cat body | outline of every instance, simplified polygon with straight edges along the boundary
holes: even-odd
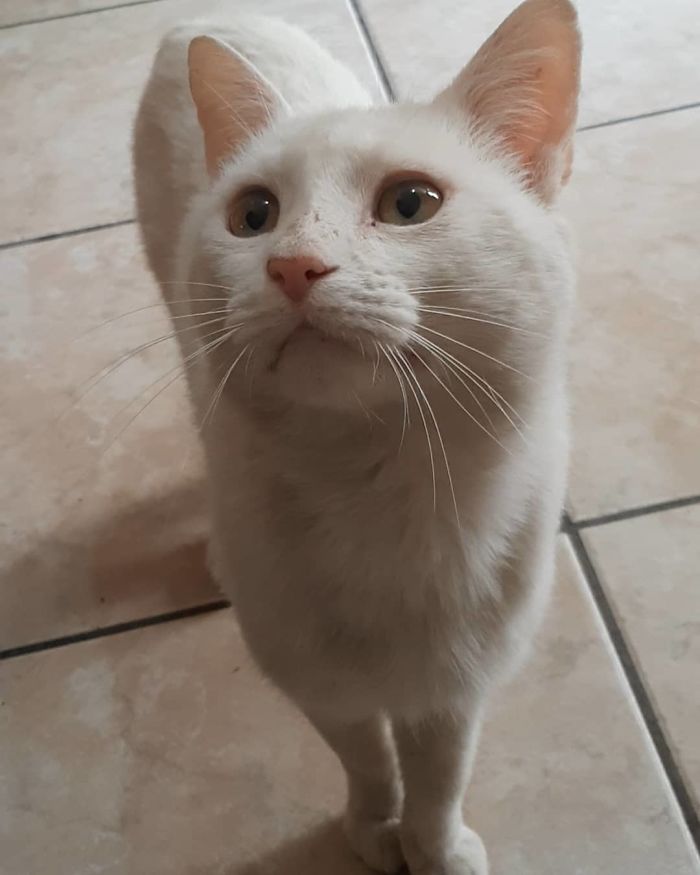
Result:
[[[565,482],[567,437],[565,353],[573,286],[565,233],[550,203],[566,171],[572,116],[556,136],[542,135],[543,154],[528,152],[532,129],[515,150],[504,149],[497,124],[508,125],[514,100],[492,125],[473,125],[480,112],[493,114],[486,82],[490,52],[429,105],[376,106],[354,76],[300,31],[273,20],[250,17],[226,23],[195,22],[175,29],[163,41],[141,104],[135,132],[135,173],[139,216],[147,255],[173,318],[207,458],[215,575],[235,607],[246,640],[259,665],[304,712],[335,749],[349,774],[348,836],[356,851],[374,868],[394,872],[406,859],[413,875],[483,875],[488,867],[479,837],[462,825],[460,808],[483,706],[494,684],[518,664],[539,620],[552,579],[554,547]],[[538,15],[553,15],[577,45],[572,7],[556,0],[528,0]],[[428,221],[405,224],[400,209],[418,199],[422,210],[440,209]],[[529,46],[517,44],[517,64],[530,64]]]

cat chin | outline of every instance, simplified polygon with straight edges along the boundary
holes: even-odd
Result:
[[[375,375],[374,362],[369,358],[364,357],[359,346],[354,347],[343,340],[328,336],[311,329],[299,329],[276,351],[266,374],[267,389],[278,393],[287,400],[307,406],[338,410],[354,410],[365,416],[367,410],[386,402],[392,393],[392,387],[382,378]]]
[[[290,359],[298,362],[301,358],[301,366],[307,366],[311,362],[341,356],[346,357],[349,351],[354,358],[360,350],[351,350],[347,342],[320,331],[307,323],[303,322],[293,329],[280,344],[270,366],[270,371],[275,372],[286,366]]]

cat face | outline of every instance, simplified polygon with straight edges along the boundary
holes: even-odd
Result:
[[[464,133],[432,107],[414,109],[390,107],[344,112],[302,121],[289,121],[270,128],[223,172],[202,211],[198,265],[203,281],[229,288],[227,323],[235,332],[224,354],[229,358],[245,349],[248,375],[268,393],[278,392],[298,402],[339,407],[377,404],[400,395],[407,369],[429,379],[431,369],[444,377],[444,366],[453,357],[479,374],[492,377],[496,358],[516,369],[525,365],[562,305],[562,285],[546,274],[553,250],[562,250],[548,214],[522,189],[516,173],[465,141]],[[274,272],[278,264],[291,265],[286,277]],[[306,261],[317,268],[304,277]]]
[[[543,86],[538,116],[531,118],[533,92],[504,96],[492,52],[482,50],[450,88],[429,105],[348,109],[300,119],[289,115],[278,95],[245,61],[214,40],[198,38],[190,51],[194,96],[205,137],[213,188],[200,199],[192,222],[195,232],[192,278],[225,292],[229,339],[212,353],[223,369],[240,362],[227,381],[231,388],[253,382],[257,393],[311,406],[367,410],[420,394],[438,384],[470,406],[485,382],[501,393],[538,370],[538,358],[546,354],[547,340],[567,309],[569,281],[565,246],[549,204],[566,173],[578,78],[577,59],[551,70],[553,97]],[[198,90],[197,73],[221,77],[229,64],[232,80],[219,82],[215,91],[233,99],[242,79],[255,79],[233,123],[229,109]],[[520,47],[512,60],[522,84],[524,64],[533,65],[531,50],[526,63]],[[538,56],[536,71],[541,80],[547,62]],[[257,110],[250,91],[260,95]],[[522,43],[522,26],[514,29]]]

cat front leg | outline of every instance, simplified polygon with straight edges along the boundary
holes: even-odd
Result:
[[[489,875],[485,849],[478,835],[463,823],[462,802],[469,777],[479,729],[480,715],[478,709],[467,713],[449,713],[431,716],[415,726],[396,722],[394,729],[405,790],[404,808],[400,834],[403,853],[412,875]]]
[[[372,869],[387,873],[399,872],[404,863],[399,836],[399,826],[402,802],[402,792],[394,743],[388,719],[379,715],[358,723],[337,722],[325,716],[306,714],[340,759],[347,775],[348,797],[344,826],[349,843],[357,855]]]

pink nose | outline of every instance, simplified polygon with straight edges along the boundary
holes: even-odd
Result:
[[[318,279],[334,271],[336,267],[329,267],[314,257],[302,255],[290,258],[272,258],[268,260],[267,267],[268,274],[280,287],[283,293],[291,300],[295,302],[301,302],[308,294],[313,283]]]

